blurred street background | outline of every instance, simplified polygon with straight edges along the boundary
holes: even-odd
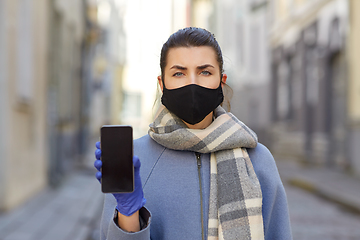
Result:
[[[129,124],[133,126],[135,139],[145,134],[156,110],[158,94],[157,77],[160,73],[159,60],[162,45],[172,33],[181,28],[192,26],[205,28],[213,32],[222,49],[228,82],[233,91],[231,111],[258,134],[259,141],[267,146],[275,157],[288,197],[294,240],[343,240],[360,240],[360,0],[0,0],[0,240],[90,240],[99,239],[99,223],[101,215],[103,197],[93,169],[95,143],[99,138],[99,129],[104,124]]]

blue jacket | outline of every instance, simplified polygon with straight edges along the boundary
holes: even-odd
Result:
[[[121,230],[114,222],[114,215],[116,202],[112,194],[105,194],[104,208],[101,223],[101,239],[113,240],[118,239],[148,239],[159,240],[164,239],[168,240],[187,239],[191,240],[201,239],[202,234],[201,221],[201,214],[203,214],[205,239],[207,239],[207,225],[209,201],[210,177],[210,154],[201,154],[201,166],[199,166],[194,152],[184,151],[177,151],[166,148],[158,144],[147,135],[134,141],[134,154],[138,156],[141,162],[140,176],[142,180],[144,195],[147,200],[146,207],[140,210],[144,218],[151,213],[147,227],[136,233],[128,233]],[[274,160],[268,149],[259,143],[256,148],[247,150],[261,186],[263,198],[263,207],[262,211],[264,224],[265,240],[292,240],[286,195]],[[198,168],[202,179],[203,209],[200,209],[200,187]]]

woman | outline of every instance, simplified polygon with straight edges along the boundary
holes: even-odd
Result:
[[[286,197],[273,157],[266,147],[257,142],[256,134],[230,113],[226,112],[220,105],[224,100],[222,89],[228,77],[223,72],[223,63],[221,50],[213,35],[204,29],[194,28],[185,28],[173,34],[163,46],[160,59],[161,75],[157,79],[163,93],[161,105],[147,135],[134,141],[135,192],[127,194],[106,194],[101,224],[101,239],[259,239],[292,239]],[[101,167],[99,143],[97,145],[95,166],[99,171]],[[101,180],[101,173],[97,172],[97,178]]]

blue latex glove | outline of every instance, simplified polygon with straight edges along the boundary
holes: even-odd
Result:
[[[117,202],[117,206],[116,207],[119,212],[124,215],[130,216],[140,209],[145,205],[146,201],[143,195],[142,185],[140,175],[140,168],[141,164],[139,158],[136,156],[133,157],[134,172],[135,190],[131,193],[117,193],[112,194],[115,198]],[[101,181],[102,174],[100,170],[102,166],[102,162],[100,159],[101,155],[100,142],[96,142],[96,147],[95,156],[97,160],[94,163],[95,168],[99,171],[96,174],[96,178]]]

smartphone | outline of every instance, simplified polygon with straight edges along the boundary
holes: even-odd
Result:
[[[100,137],[102,168],[101,170],[102,174],[101,184],[102,192],[107,193],[128,193],[134,191],[134,177],[133,154],[133,131],[131,126],[117,125],[105,125],[101,127]]]

